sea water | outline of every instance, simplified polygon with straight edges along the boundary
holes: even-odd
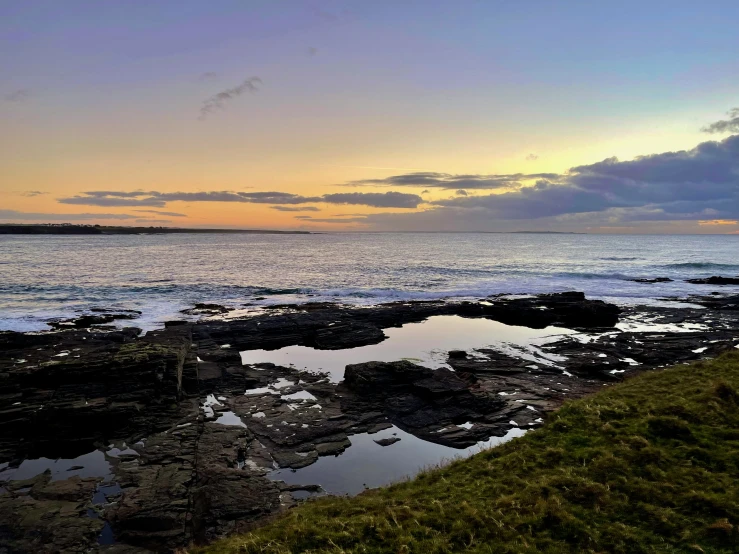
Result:
[[[214,302],[253,312],[272,304],[329,301],[363,305],[410,299],[479,299],[495,293],[533,293],[578,290],[589,296],[623,304],[656,303],[660,298],[708,293],[712,291],[739,292],[739,287],[714,287],[684,283],[686,278],[739,274],[739,236],[719,235],[668,236],[463,233],[326,233],[309,235],[199,234],[82,236],[0,236],[0,330],[44,330],[48,319],[74,316],[91,308],[134,309],[144,312],[138,320],[121,322],[148,330],[160,327],[165,320],[185,317],[178,312],[198,302]],[[652,284],[635,283],[628,279],[643,277],[670,277],[675,282]]]

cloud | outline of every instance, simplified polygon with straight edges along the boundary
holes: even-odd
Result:
[[[278,192],[244,192],[222,191],[194,192],[178,192],[166,193],[155,191],[89,191],[73,197],[57,199],[59,203],[68,204],[103,206],[140,206],[163,207],[169,202],[177,201],[196,202],[242,202],[261,203],[298,204],[317,200],[315,197],[308,198],[288,193]]]
[[[198,81],[203,82],[208,82],[216,80],[218,76],[217,73],[213,72],[205,72],[198,76]]]
[[[164,219],[146,218],[135,219],[137,223],[171,223],[171,220]]]
[[[594,211],[599,211],[610,207],[612,203],[596,192],[589,191],[563,185],[541,182],[533,187],[527,187],[516,192],[469,197],[460,197],[444,199],[430,202],[434,205],[447,207],[470,208],[481,208],[487,210],[492,216],[503,219],[533,219],[558,215],[566,213],[574,213]]]
[[[272,209],[285,212],[306,212],[304,211],[317,212],[321,210],[317,207],[309,206],[292,207],[290,206],[281,206],[270,206]]]
[[[129,198],[134,198],[142,196],[147,196],[160,194],[155,191],[150,191],[148,192],[140,190],[136,191],[93,191],[85,192],[85,194],[89,196],[104,197],[110,196],[114,197]]]
[[[547,173],[525,174],[521,173],[513,174],[494,174],[490,175],[474,174],[451,174],[435,172],[416,172],[387,177],[382,179],[373,179],[357,180],[348,182],[343,186],[390,186],[431,187],[450,190],[462,189],[484,189],[517,188],[523,186],[524,182],[539,179],[549,179],[558,177],[557,174]]]
[[[200,109],[200,114],[199,119],[204,119],[209,115],[220,110],[224,110],[227,103],[237,97],[245,93],[254,93],[258,91],[262,81],[259,77],[254,76],[247,79],[237,86],[220,92],[212,96],[204,101]]]
[[[297,219],[308,222],[317,223],[364,223],[366,218],[365,216],[354,217],[350,218],[342,218],[338,217],[334,218],[315,218],[311,216],[295,216],[295,219]]]
[[[226,191],[190,192],[126,191],[89,191],[76,196],[58,199],[59,203],[67,204],[101,206],[105,207],[116,206],[165,207],[168,202],[180,201],[191,202],[230,202],[287,205],[296,205],[320,202],[334,204],[348,204],[392,208],[416,208],[423,200],[419,195],[397,192],[375,193],[341,193],[310,197],[277,191],[253,192]]]
[[[713,226],[734,225],[739,225],[739,220],[701,220],[697,222],[701,226]]]
[[[728,132],[739,133],[739,108],[734,108],[727,112],[728,120],[720,120],[702,128],[701,131],[709,133],[721,133]]]
[[[159,215],[173,217],[187,217],[187,215],[181,213],[164,211],[154,210],[141,209],[137,209],[136,212],[156,214]]]
[[[307,51],[308,56],[312,57],[318,54],[318,49],[314,47],[309,47],[308,46]]]
[[[214,191],[206,192],[181,192],[165,193],[157,192],[151,193],[153,198],[166,202],[176,201],[197,202],[232,202],[255,203],[286,204],[300,204],[311,202],[318,201],[318,197],[306,197],[290,193],[276,191],[254,192]]]
[[[420,193],[423,194],[428,194],[431,192],[427,189],[425,189]]]
[[[677,231],[726,228],[739,218],[739,134],[719,141],[703,142],[691,149],[636,157],[631,160],[606,159],[596,163],[574,167],[564,174],[551,174],[514,189],[473,196],[456,195],[428,202],[431,209],[406,213],[369,213],[363,220],[371,229],[409,231],[420,230],[437,231],[584,230],[619,230],[640,229]],[[443,189],[448,186],[444,178]]]
[[[23,191],[19,193],[21,196],[28,197],[35,197],[37,196],[49,194],[48,192],[35,190],[31,190],[27,191]]]
[[[468,196],[468,195],[467,191],[463,189],[458,189],[455,194],[459,196]]]
[[[735,135],[718,142],[704,142],[689,150],[643,156],[627,161],[610,158],[593,164],[574,167],[567,173],[552,179],[540,179],[534,185],[503,193],[464,197],[459,196],[429,202],[450,217],[460,217],[461,213],[477,213],[492,222],[506,220],[533,220],[545,218],[571,218],[578,214],[590,214],[590,223],[606,218],[616,221],[687,221],[733,219],[739,217],[739,135]]]
[[[528,161],[535,161],[539,159],[539,156],[535,154],[531,153],[528,155],[527,155],[525,159]]]
[[[12,102],[23,102],[29,100],[33,95],[31,90],[27,89],[18,89],[4,96],[5,101]]]
[[[59,199],[56,201],[63,204],[78,205],[84,205],[104,207],[132,207],[137,206],[164,207],[166,202],[155,197],[143,198],[113,197],[114,196],[77,196]]]
[[[343,193],[327,194],[322,197],[324,202],[339,204],[365,205],[374,207],[395,208],[415,208],[424,201],[419,195],[396,192],[387,192],[385,193]]]
[[[54,221],[59,221],[63,222],[93,220],[109,219],[126,220],[135,219],[139,216],[124,214],[98,213],[83,213],[69,214],[24,212],[13,210],[0,209],[0,220],[40,220],[49,222]]]
[[[60,203],[100,206],[131,202],[140,207],[162,207],[173,201],[264,203],[277,210],[296,212],[318,203],[357,205],[408,210],[341,217],[314,218],[309,215],[298,215],[298,219],[311,223],[364,223],[376,230],[481,231],[506,230],[668,229],[715,230],[730,227],[716,222],[739,220],[739,133],[719,141],[704,141],[691,149],[640,156],[630,160],[608,158],[595,163],[577,166],[564,173],[485,175],[462,175],[428,172],[397,175],[383,179],[358,182],[378,186],[428,186],[428,190],[449,190],[447,197],[424,202],[420,195],[394,191],[383,192],[354,192],[308,196],[276,191],[248,191],[172,192],[144,191],[91,191],[69,198],[60,198]],[[451,187],[463,183],[473,185]]]

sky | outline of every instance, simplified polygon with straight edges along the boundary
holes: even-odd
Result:
[[[159,2],[99,0],[0,0],[0,223],[64,222],[92,224],[337,231],[552,231],[610,233],[739,233],[739,40],[739,3],[734,0],[485,0],[263,0],[163,0]]]

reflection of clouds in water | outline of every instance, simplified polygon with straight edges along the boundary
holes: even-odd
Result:
[[[509,430],[504,437],[492,437],[488,440],[464,449],[456,449],[422,440],[394,426],[374,434],[363,433],[349,436],[352,446],[338,456],[321,457],[315,464],[297,470],[283,469],[275,471],[269,475],[270,479],[284,481],[289,484],[319,484],[329,494],[357,494],[366,488],[372,488],[387,485],[415,475],[427,468],[450,462],[455,459],[467,457],[498,445],[526,433],[524,429],[516,428]],[[388,446],[380,446],[375,441],[399,437],[401,440]]]
[[[237,426],[245,428],[248,427],[244,423],[241,418],[232,411],[227,411],[221,413],[214,423],[224,425],[233,426]]]
[[[495,321],[479,318],[471,319],[458,316],[434,316],[423,322],[406,324],[399,328],[384,329],[387,339],[378,344],[355,348],[338,350],[319,350],[303,346],[292,346],[273,351],[255,350],[241,352],[242,362],[248,364],[267,362],[313,372],[329,372],[332,381],[337,382],[343,378],[345,365],[376,361],[390,362],[405,359],[430,368],[447,367],[446,358],[450,350],[470,350],[487,347],[518,357],[548,365],[564,359],[542,351],[539,346],[574,332],[563,328],[550,327],[540,330],[508,325]]]
[[[74,458],[63,458],[55,459],[41,458],[24,460],[18,468],[11,468],[7,463],[0,473],[0,481],[28,479],[42,473],[48,469],[51,473],[51,477],[53,481],[65,479],[77,475],[81,477],[102,477],[109,480],[112,476],[112,468],[102,451],[96,450]]]

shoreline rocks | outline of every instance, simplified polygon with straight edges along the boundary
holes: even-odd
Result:
[[[691,279],[686,280],[687,283],[696,284],[719,285],[717,286],[732,285],[739,285],[739,277],[732,277],[712,276],[707,278]]]
[[[711,296],[692,299],[706,308],[619,307],[587,299],[580,292],[522,298],[491,297],[479,302],[402,302],[362,308],[317,304],[305,310],[289,306],[246,319],[184,322],[141,336],[136,328],[108,331],[76,327],[48,333],[0,333],[0,461],[11,468],[0,467],[0,547],[19,552],[104,551],[97,541],[104,529],[123,547],[167,551],[238,531],[293,505],[301,493],[316,492],[319,482],[296,486],[270,480],[269,474],[277,467],[298,469],[351,448],[352,435],[397,427],[431,443],[462,448],[493,436],[502,436],[514,426],[532,428],[567,398],[577,397],[621,379],[623,375],[716,354],[735,345],[739,328],[739,296]],[[408,362],[366,362],[348,366],[343,383],[333,384],[325,376],[271,364],[242,365],[239,351],[300,345],[327,350],[377,344],[386,338],[383,330],[441,315],[483,318],[535,328],[555,325],[584,330],[589,340],[567,337],[540,347],[546,363],[490,348],[448,352],[447,368],[433,370]],[[68,474],[43,474],[24,480],[3,479],[26,460],[68,458]],[[97,477],[83,477],[71,473],[89,470],[86,456],[97,451],[104,466]],[[641,320],[666,330],[640,330]],[[384,446],[397,442],[398,436],[374,441]],[[688,326],[693,332],[674,332],[676,325]]]

